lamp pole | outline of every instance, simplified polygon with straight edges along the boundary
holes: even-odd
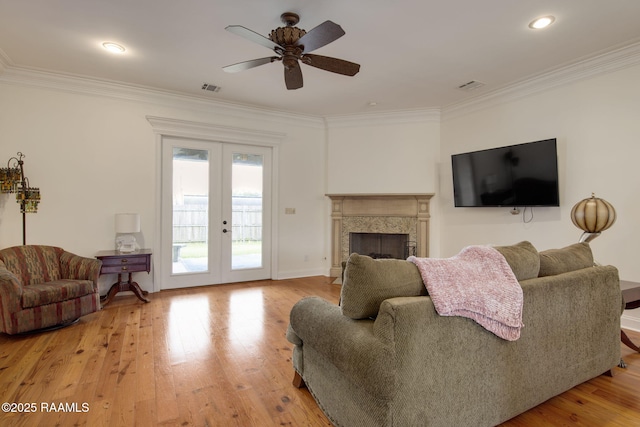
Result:
[[[25,157],[21,152],[17,152],[17,157],[11,157],[7,163],[7,168],[0,168],[0,193],[16,193],[16,199],[20,206],[20,210],[22,215],[22,244],[26,246],[26,213],[36,213],[40,198],[40,189],[30,187],[28,178],[24,175],[24,163],[23,158]]]
[[[20,208],[22,216],[22,235],[23,245],[26,245],[26,211],[25,207],[26,199],[26,185],[23,166],[24,162],[22,159],[24,157],[22,153],[19,152],[18,164],[20,169],[20,190],[19,190],[22,194],[22,196],[20,204]]]

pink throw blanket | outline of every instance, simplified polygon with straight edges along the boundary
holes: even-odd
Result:
[[[522,289],[506,260],[496,249],[489,246],[470,246],[463,249],[458,255],[447,259],[409,257],[407,260],[417,265],[436,310],[441,316],[461,316],[470,318],[496,335],[506,340],[515,341],[520,337],[520,330],[523,326],[522,321],[523,295]]]

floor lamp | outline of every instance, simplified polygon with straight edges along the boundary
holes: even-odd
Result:
[[[598,198],[592,193],[591,197],[580,201],[574,205],[571,211],[571,218],[574,225],[584,231],[580,238],[579,242],[589,242],[600,235],[602,231],[606,230],[613,225],[616,219],[616,212],[612,205],[603,199]]]
[[[584,199],[579,202],[572,208],[571,217],[573,222],[576,226],[584,231],[579,241],[582,242],[589,242],[600,235],[602,231],[606,230],[613,225],[616,219],[616,212],[612,205],[603,199],[598,198],[592,193],[591,198]],[[633,349],[637,348],[628,337],[625,332],[621,328],[621,340],[624,344]],[[625,361],[621,358],[618,366],[622,368],[626,368]]]
[[[24,174],[24,160],[25,156],[19,151],[16,157],[11,157],[7,163],[7,168],[0,168],[0,193],[16,193],[16,200],[20,205],[20,211],[22,215],[22,229],[23,245],[26,245],[26,213],[37,213],[38,205],[40,201],[40,188],[30,187],[28,178]]]

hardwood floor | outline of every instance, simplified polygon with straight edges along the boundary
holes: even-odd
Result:
[[[306,389],[292,387],[291,345],[285,338],[289,312],[294,303],[304,296],[315,295],[337,302],[341,288],[326,276],[278,281],[264,281],[150,293],[151,303],[143,304],[133,295],[117,296],[104,310],[84,317],[75,325],[52,332],[16,337],[0,335],[0,402],[15,403],[20,412],[0,412],[0,426],[158,426],[326,426],[330,424]],[[627,369],[615,368],[615,377],[601,376],[578,386],[507,422],[502,426],[623,426],[640,425],[640,355],[621,345]],[[640,343],[640,333],[629,331],[629,338]]]

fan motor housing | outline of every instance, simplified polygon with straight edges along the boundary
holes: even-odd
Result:
[[[296,44],[299,39],[306,34],[306,31],[297,27],[280,27],[272,30],[269,37],[271,41],[278,44],[282,46],[292,45]]]

